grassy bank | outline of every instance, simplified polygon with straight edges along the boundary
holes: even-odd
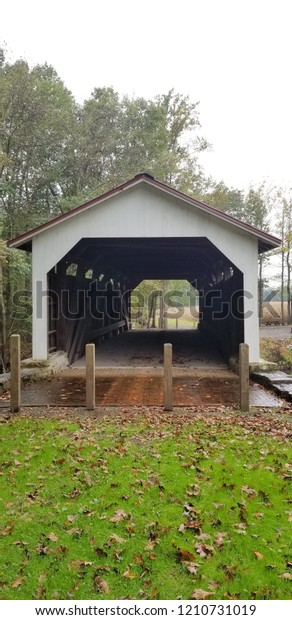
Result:
[[[291,371],[292,367],[292,338],[278,339],[268,337],[260,339],[260,353],[262,358],[267,360],[271,362],[277,363],[280,370],[284,370]]]
[[[196,598],[198,589],[207,592],[206,597],[217,599],[289,599],[291,594],[291,518],[291,448],[286,426],[268,425],[259,418],[246,418],[234,415],[225,417],[210,413],[206,416],[172,415],[145,412],[131,416],[128,412],[114,418],[92,419],[83,414],[79,419],[29,419],[18,417],[1,426],[2,475],[1,512],[2,597],[10,599],[114,599],[118,598],[157,599]]]

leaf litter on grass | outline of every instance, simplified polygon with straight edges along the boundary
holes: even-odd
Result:
[[[0,578],[5,598],[72,598],[166,598],[289,598],[291,569],[290,538],[291,491],[289,494],[291,453],[291,424],[286,419],[255,416],[244,417],[229,411],[194,415],[190,412],[171,415],[156,411],[129,411],[119,415],[98,419],[72,416],[56,419],[16,417],[1,428],[3,460],[1,467],[3,480],[1,542],[4,560],[3,572]]]

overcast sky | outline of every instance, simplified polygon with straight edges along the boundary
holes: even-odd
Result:
[[[292,185],[291,161],[292,139],[292,93],[291,82],[292,38],[291,34],[292,0],[154,0],[70,0],[10,0],[2,4],[0,40],[6,44],[11,60],[22,56],[31,64],[47,62],[53,65],[67,86],[80,102],[89,96],[94,86],[111,86],[122,94],[150,97],[166,92],[172,88],[200,103],[200,117],[204,135],[213,146],[213,151],[203,156],[201,160],[207,173],[236,187],[247,187],[251,182],[260,183],[264,178],[270,183]]]

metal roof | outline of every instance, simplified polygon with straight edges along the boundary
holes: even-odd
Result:
[[[282,240],[262,230],[257,228],[211,206],[175,189],[168,185],[156,179],[149,174],[144,172],[127,181],[115,188],[93,199],[30,230],[8,241],[8,246],[14,248],[18,248],[31,251],[31,242],[34,237],[64,221],[68,220],[73,217],[104,202],[109,199],[140,184],[145,184],[157,189],[185,203],[190,206],[209,214],[216,218],[228,223],[258,238],[259,252],[265,252],[281,245]]]

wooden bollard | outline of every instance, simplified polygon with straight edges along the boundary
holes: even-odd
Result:
[[[95,344],[87,344],[86,347],[86,408],[89,410],[94,410],[95,408]]]
[[[172,395],[173,391],[172,372],[172,344],[166,343],[164,346],[164,408],[167,412],[172,410]]]
[[[20,335],[14,334],[10,338],[10,365],[11,369],[10,376],[10,391],[11,395],[10,400],[10,406],[11,412],[15,413],[20,411],[21,405],[21,385],[20,362]]]
[[[239,349],[239,365],[240,387],[240,407],[241,411],[245,412],[249,411],[249,346],[246,344],[240,344]]]

